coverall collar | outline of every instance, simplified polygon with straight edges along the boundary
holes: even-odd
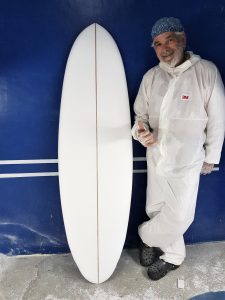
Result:
[[[170,67],[168,64],[160,62],[159,65],[160,68],[169,73],[173,75],[178,76],[184,72],[200,60],[201,60],[201,57],[197,55],[193,54],[193,52],[188,52],[190,56],[190,58],[188,59],[180,65],[176,67]]]

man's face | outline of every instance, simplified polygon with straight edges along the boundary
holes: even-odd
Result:
[[[180,64],[183,60],[184,52],[186,41],[185,34],[177,35],[176,33],[172,32],[165,32],[155,37],[153,41],[153,46],[155,50],[157,56],[160,61],[165,63],[171,66],[172,67],[174,67]]]

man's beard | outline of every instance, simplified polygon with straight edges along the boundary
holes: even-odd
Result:
[[[161,63],[162,63],[168,66],[168,65],[173,68],[180,64],[183,60],[184,56],[184,48],[181,46],[180,45],[174,53],[174,56],[172,60],[169,62],[165,62],[161,61]]]
[[[175,67],[180,64],[183,60],[184,55],[184,51],[183,47],[178,47],[178,49],[177,49],[171,62],[169,63],[170,67]]]

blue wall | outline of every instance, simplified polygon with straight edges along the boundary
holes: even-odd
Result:
[[[105,27],[115,39],[121,52],[126,71],[131,109],[143,74],[158,61],[151,46],[150,31],[154,21],[163,16],[173,16],[180,17],[185,27],[188,38],[188,48],[205,58],[214,61],[220,70],[225,81],[225,1],[219,0],[160,1],[152,0],[41,0],[37,1],[27,0],[12,0],[10,1],[0,1],[0,160],[33,160],[46,159],[46,163],[11,165],[0,165],[0,174],[17,173],[57,172],[57,163],[48,163],[50,159],[57,159],[57,142],[60,100],[65,66],[70,49],[77,35],[89,24],[96,22]],[[58,181],[58,176],[41,177],[0,178],[0,252],[9,254],[40,253],[56,253],[68,251],[61,211]],[[223,154],[219,171],[201,179],[195,222],[185,235],[187,243],[206,241],[225,240],[225,190],[224,186],[225,174],[224,169],[225,163]],[[126,243],[126,247],[135,247],[137,243],[137,227],[146,217],[144,212],[146,179],[146,173],[134,174],[133,193],[129,225]],[[145,149],[134,141],[134,157],[145,157]],[[134,170],[146,168],[146,162],[134,162]]]

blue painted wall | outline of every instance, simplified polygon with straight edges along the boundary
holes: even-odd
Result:
[[[58,0],[38,1],[26,0],[20,1],[13,0],[9,1],[0,1],[0,160],[57,159],[57,142],[60,100],[65,66],[72,44],[79,33],[91,23],[96,22],[105,27],[115,39],[121,52],[126,71],[131,109],[143,74],[158,61],[151,46],[150,31],[154,21],[163,16],[176,16],[182,19],[188,38],[188,48],[205,58],[214,61],[220,70],[225,81],[225,0],[216,0],[162,1],[150,0]],[[61,211],[58,181],[56,177],[15,178],[0,178],[0,252],[9,254],[40,253],[56,253],[68,251]],[[206,241],[225,240],[225,159],[223,154],[219,171],[201,179],[195,222],[185,235],[187,243]],[[134,174],[133,193],[129,225],[126,243],[126,247],[135,247],[137,243],[137,227],[146,217],[144,212],[146,179],[146,174]],[[0,165],[0,174],[10,173],[57,172],[57,164],[47,164]],[[138,143],[134,142],[134,157],[141,157],[145,155],[145,150]],[[146,167],[145,162],[134,162],[134,169],[142,169]]]

